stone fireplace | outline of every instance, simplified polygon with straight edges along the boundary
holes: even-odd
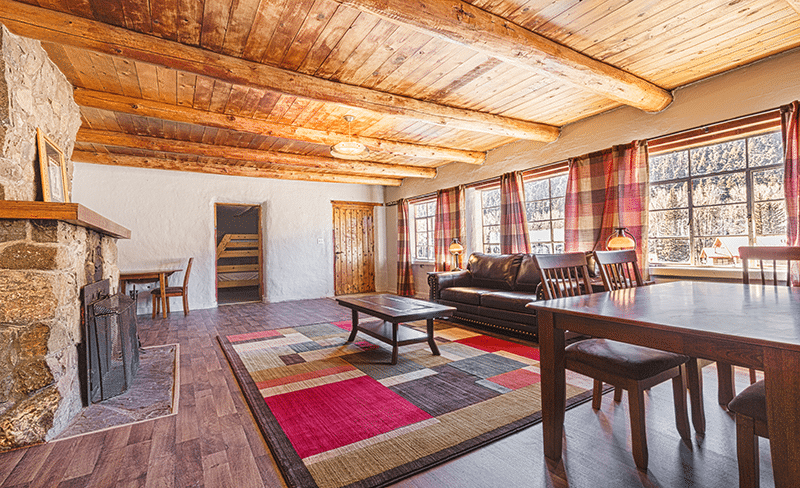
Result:
[[[77,204],[44,204],[41,200],[36,141],[37,126],[65,151],[70,191],[73,167],[70,158],[81,121],[79,110],[73,99],[72,86],[49,58],[39,42],[13,35],[0,24],[0,451],[49,440],[61,432],[82,407],[77,345],[81,341],[80,290],[84,285],[104,279],[118,280],[116,239],[125,235],[106,228],[126,230]]]

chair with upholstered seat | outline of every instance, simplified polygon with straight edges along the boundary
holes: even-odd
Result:
[[[618,251],[595,251],[594,256],[606,291],[612,291],[637,287],[646,285],[641,275],[635,250],[622,250]],[[701,367],[714,362],[692,358],[687,363],[687,376],[686,380],[690,394],[692,418],[692,422],[697,433],[705,434],[705,419],[703,401]],[[595,390],[593,394],[593,402],[599,410],[602,384],[595,384]],[[614,402],[620,402],[622,390],[615,387]]]
[[[734,398],[728,405],[728,410],[736,414],[737,454],[740,484],[740,488],[757,488],[760,484],[757,436],[769,438],[766,409],[765,387],[764,380],[755,381],[755,370],[750,369],[751,385]],[[795,287],[791,277],[791,268],[793,263],[800,264],[800,247],[754,246],[741,246],[739,250],[743,271],[743,283],[746,285],[758,283],[750,277],[750,261],[757,261],[761,284],[766,285]],[[785,282],[781,281],[782,276],[778,272],[779,265],[786,264]],[[771,264],[772,273],[766,272],[765,263]]]
[[[745,285],[751,284],[750,269],[750,261],[757,261],[760,274],[760,283],[776,286],[780,284],[784,284],[789,287],[795,286],[790,277],[792,262],[800,263],[800,247],[778,246],[741,246],[739,252],[743,271],[742,280]],[[780,276],[778,272],[779,265],[786,264],[786,278],[785,282],[781,283]],[[756,374],[754,369],[749,369],[751,385],[757,381]],[[765,271],[770,263],[772,270],[771,276]]]
[[[184,275],[183,286],[179,287],[166,287],[166,310],[168,314],[170,312],[169,297],[183,297],[183,307],[184,315],[189,315],[188,298],[188,283],[193,261],[193,258],[189,258]],[[161,288],[156,288],[151,291],[153,303],[153,318],[155,319],[160,311],[161,295]]]
[[[572,344],[565,348],[565,368],[590,377],[594,380],[594,390],[598,391],[604,382],[629,392],[629,406],[633,455],[637,468],[646,471],[648,463],[644,406],[644,391],[669,379],[673,380],[676,426],[681,437],[688,442],[690,435],[686,396],[686,363],[690,360],[687,356],[604,339],[589,338]],[[533,256],[540,270],[545,300],[592,293],[585,252],[560,254],[538,254]],[[595,400],[593,408],[598,409],[601,405]]]
[[[768,431],[764,379],[749,386],[733,399],[728,406],[729,411],[736,413],[736,435],[737,443],[736,447],[739,473],[739,488],[758,488],[760,484],[759,463],[759,450],[757,436],[769,438]]]

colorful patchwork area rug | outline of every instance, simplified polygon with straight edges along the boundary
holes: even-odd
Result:
[[[345,343],[351,322],[325,323],[236,335],[218,338],[260,427],[289,487],[372,487],[385,486],[539,422],[540,414],[539,349],[478,333],[437,321],[435,335],[441,356],[433,356],[426,343],[400,347],[398,363],[391,366],[391,347],[365,340],[360,333],[354,343]],[[590,398],[591,379],[568,375],[567,400],[568,407]],[[412,326],[424,331],[424,321]]]

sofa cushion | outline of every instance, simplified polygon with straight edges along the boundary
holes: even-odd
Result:
[[[505,290],[512,291],[516,278],[522,259],[522,254],[498,255],[491,255],[480,253],[474,253],[469,257],[468,268],[472,275],[472,285],[477,287],[490,288],[497,290]]]
[[[464,303],[478,306],[481,305],[481,296],[484,294],[493,292],[497,290],[492,289],[472,287],[452,287],[441,290],[441,300],[452,302]]]
[[[514,290],[535,293],[538,286],[541,280],[541,276],[532,254],[524,254],[522,257],[520,266],[514,286]]]
[[[497,291],[499,292],[487,293],[481,296],[481,306],[497,309],[514,311],[524,313],[531,313],[532,309],[526,309],[524,305],[536,300],[536,296],[532,293],[513,291]]]

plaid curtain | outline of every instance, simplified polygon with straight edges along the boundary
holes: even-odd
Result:
[[[647,254],[649,191],[648,157],[646,143],[642,141],[635,141],[629,144],[594,153],[571,160],[565,202],[565,252],[586,251],[604,248],[605,242],[616,227],[626,227],[635,238],[637,255],[643,276],[648,279]]]
[[[784,186],[787,216],[787,246],[800,246],[800,107],[800,102],[794,101],[789,105],[781,107],[781,121],[784,149],[785,168],[784,173]],[[800,286],[800,270],[795,262],[792,271],[792,281]]]
[[[447,271],[451,269],[452,257],[449,252],[449,247],[455,237],[464,245],[465,228],[464,185],[456,187],[437,191],[437,196],[434,237],[435,243],[435,271]],[[459,268],[463,257],[462,254],[459,258]]]
[[[409,229],[410,216],[408,199],[401,199],[398,203],[398,251],[397,268],[397,294],[403,296],[415,296],[414,282],[411,265],[410,227]]]
[[[531,248],[525,209],[524,188],[521,173],[517,172],[503,174],[501,178],[500,195],[501,200],[500,215],[500,246],[502,254],[519,253],[530,253]]]

